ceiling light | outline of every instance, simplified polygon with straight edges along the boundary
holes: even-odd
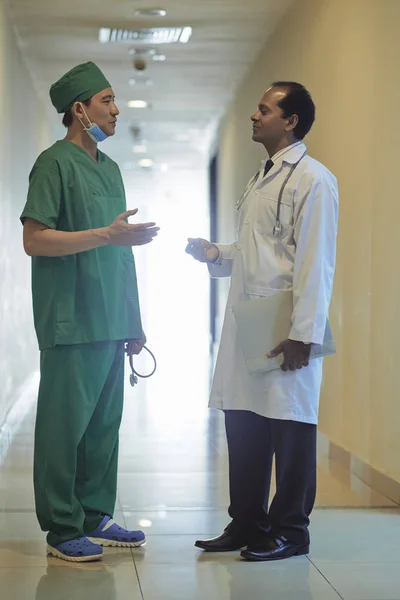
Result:
[[[166,60],[168,58],[164,55],[160,54],[155,54],[153,57],[153,61],[158,61],[162,62]]]
[[[149,78],[142,78],[134,79],[136,78],[132,78],[129,80],[129,84],[133,86],[133,85],[142,86],[149,86],[153,85],[153,81]]]
[[[128,107],[131,108],[147,108],[148,106],[148,102],[143,100],[133,100],[128,102]]]
[[[99,42],[102,43],[108,43],[109,41],[110,33],[110,29],[104,28],[100,28],[99,33]]]
[[[135,16],[139,16],[148,17],[146,16],[153,17],[158,16],[163,17],[167,14],[166,10],[158,8],[153,8],[155,9],[141,9],[135,10],[134,14]]]
[[[134,42],[153,45],[157,44],[178,43],[176,42],[187,43],[191,37],[192,31],[192,27],[177,28],[147,28],[135,30],[130,30],[103,28],[99,29],[99,39],[100,43],[117,43]]]
[[[164,173],[166,173],[168,170],[168,164],[164,163],[163,162],[160,166],[160,171]]]
[[[151,159],[142,159],[137,162],[138,166],[142,168],[151,168],[154,164],[153,160]]]
[[[179,40],[182,43],[187,43],[189,40],[192,34],[192,28],[190,27],[185,27],[183,30]]]
[[[138,154],[143,153],[147,153],[147,146],[143,145],[134,145],[133,148],[133,152]]]
[[[155,49],[148,48],[140,48],[142,49],[134,48],[130,48],[129,51],[130,54],[135,55],[153,55],[157,52],[156,51]]]

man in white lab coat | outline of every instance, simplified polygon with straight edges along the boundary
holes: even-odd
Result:
[[[218,538],[196,541],[197,547],[214,553],[242,549],[241,555],[245,560],[261,561],[282,559],[309,553],[309,517],[314,506],[316,490],[316,449],[318,410],[323,360],[317,357],[309,362],[311,345],[323,342],[335,267],[338,212],[338,193],[336,179],[327,168],[309,156],[302,140],[310,130],[315,118],[315,106],[309,93],[302,85],[292,82],[276,82],[266,91],[253,117],[253,140],[265,145],[269,158],[251,180],[236,207],[239,213],[237,241],[229,245],[213,244],[205,240],[190,238],[186,251],[196,259],[207,263],[212,277],[232,277],[209,406],[224,411],[229,457],[230,502],[229,513],[232,521]],[[248,373],[239,341],[232,306],[241,301],[271,295],[281,290],[293,290],[292,328],[289,337],[275,349],[265,348],[274,356],[283,355],[282,368],[257,376]],[[276,465],[276,494],[268,507],[273,457]],[[278,198],[283,188],[281,205],[278,211]]]

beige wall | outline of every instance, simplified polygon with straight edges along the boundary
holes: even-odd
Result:
[[[248,179],[255,171],[263,154],[262,149],[251,141],[250,116],[268,83],[275,79],[293,79],[305,84],[311,90],[317,106],[317,121],[307,141],[310,154],[327,165],[338,176],[341,203],[337,276],[331,310],[331,318],[338,344],[338,356],[326,360],[319,429],[332,440],[380,471],[400,481],[400,354],[400,267],[398,256],[400,201],[398,182],[400,163],[398,108],[400,104],[400,34],[400,1],[390,0],[298,0],[270,39],[240,88],[221,128],[219,188],[220,192],[220,242],[233,239],[232,207]]]
[[[26,198],[28,174],[38,153],[48,142],[48,129],[43,107],[37,98],[28,73],[22,61],[12,28],[7,18],[4,3],[0,0],[0,105],[1,109],[0,132],[0,333],[0,428],[18,393],[19,388],[37,366],[38,360],[38,351],[33,329],[30,290],[30,262],[22,250],[22,228],[19,222],[19,217]]]

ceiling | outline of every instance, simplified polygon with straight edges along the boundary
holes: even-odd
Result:
[[[101,67],[112,84],[121,113],[116,136],[106,142],[107,150],[125,170],[137,169],[137,160],[144,157],[153,159],[157,170],[162,164],[171,169],[186,169],[204,163],[220,119],[241,80],[292,1],[288,0],[155,0],[112,0],[8,0],[10,16],[15,26],[20,46],[39,93],[52,109],[48,97],[48,89],[61,75],[78,63],[93,60]],[[178,27],[189,26],[194,30],[189,43],[164,44],[160,46],[151,46],[168,58],[165,62],[155,62],[146,58],[147,67],[141,76],[151,78],[153,86],[131,86],[128,80],[136,75],[128,49],[144,47],[133,43],[100,44],[98,40],[99,27],[134,29],[153,27]],[[146,140],[147,152],[141,156],[132,152],[133,143],[132,126],[140,127],[139,138]],[[163,8],[168,12],[166,17],[134,17],[135,9]],[[150,109],[128,109],[127,102],[136,99],[149,101]],[[57,123],[57,115],[51,110],[52,119]]]

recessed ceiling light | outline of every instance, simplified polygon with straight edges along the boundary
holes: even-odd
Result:
[[[148,102],[143,100],[133,100],[128,102],[128,107],[131,108],[147,108],[148,106]]]
[[[152,45],[159,44],[178,43],[176,42],[187,43],[191,37],[192,31],[192,27],[176,27],[174,28],[146,28],[135,30],[131,30],[104,28],[100,28],[99,33],[99,39],[100,43],[131,43],[133,42]]]
[[[155,9],[139,9],[135,10],[134,15],[136,16],[151,17],[158,16],[162,17],[166,16],[167,12],[165,9],[157,8],[153,8]]]
[[[133,149],[133,153],[142,154],[148,153],[147,152],[147,146],[143,144],[139,145],[134,145],[132,151]]]
[[[99,42],[102,43],[108,43],[110,40],[110,32],[111,30],[107,28],[100,28],[99,33]]]
[[[153,56],[153,61],[159,61],[161,62],[166,61],[167,58],[166,55],[160,54],[156,54],[154,55]]]
[[[160,171],[164,173],[166,173],[168,170],[168,164],[164,163],[163,162],[160,166]]]
[[[144,48],[140,49],[136,48],[131,48],[130,47],[129,52],[131,55],[153,55],[157,52],[156,51],[155,49],[148,48],[150,49]]]
[[[142,159],[138,161],[138,166],[144,168],[151,168],[154,164],[153,160],[151,159]]]
[[[132,78],[129,80],[129,84],[133,86],[135,85],[138,86],[149,86],[153,85],[153,81],[149,78],[140,78],[134,79],[136,78]]]
[[[182,43],[187,43],[189,40],[192,34],[192,28],[190,27],[185,27],[183,30],[179,40]]]

